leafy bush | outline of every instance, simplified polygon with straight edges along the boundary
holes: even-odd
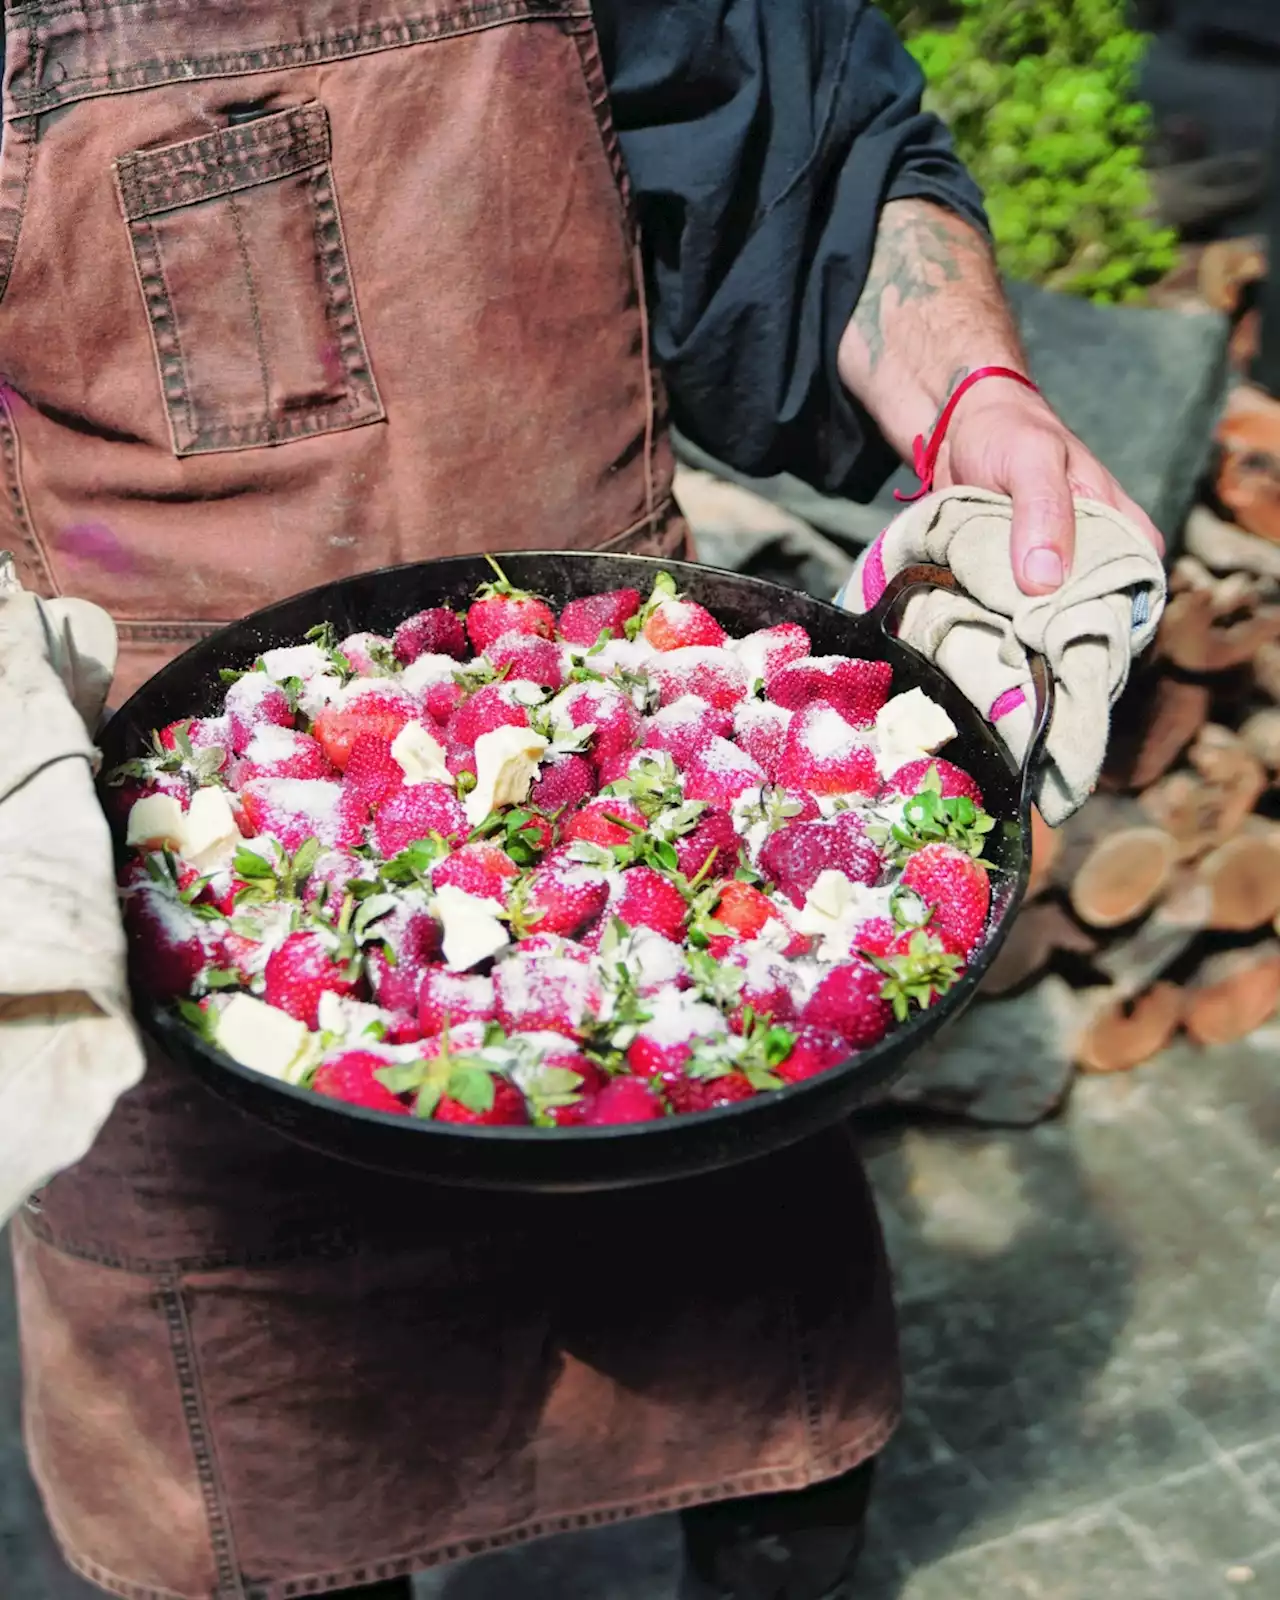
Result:
[[[1149,219],[1151,193],[1142,162],[1150,111],[1132,97],[1145,40],[1125,25],[1125,0],[881,0],[926,74],[929,104],[949,122],[959,152],[985,193],[1001,266],[1010,275],[1102,301],[1134,300],[1175,261],[1176,236]]]

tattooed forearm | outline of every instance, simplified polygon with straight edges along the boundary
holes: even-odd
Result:
[[[889,203],[882,211],[867,281],[839,349],[839,369],[846,386],[865,404],[893,444],[906,456],[914,434],[928,429],[958,382],[978,365],[997,364],[1023,369],[1024,359],[986,239],[955,214],[925,201],[906,200]]]

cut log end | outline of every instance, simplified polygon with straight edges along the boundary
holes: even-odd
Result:
[[[1166,887],[1174,869],[1178,854],[1174,840],[1160,828],[1149,826],[1124,829],[1100,839],[1077,871],[1069,890],[1072,908],[1084,923],[1093,928],[1108,929],[1123,926],[1148,911]]]
[[[1158,983],[1135,999],[1104,1002],[1076,1042],[1075,1058],[1082,1071],[1093,1074],[1104,1074],[1128,1070],[1150,1059],[1171,1042],[1182,1020],[1183,992],[1178,986],[1168,983]]]
[[[1201,1045],[1224,1044],[1240,1040],[1263,1024],[1275,1011],[1280,1001],[1280,942],[1270,939],[1258,945],[1213,956],[1205,961],[1186,996],[1184,1023],[1189,1036]]]
[[[1226,932],[1249,932],[1273,921],[1280,912],[1280,838],[1250,829],[1238,834],[1208,854],[1199,865],[1197,874],[1210,890],[1211,901],[1209,928]]]

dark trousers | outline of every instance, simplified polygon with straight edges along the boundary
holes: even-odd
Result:
[[[686,1555],[678,1600],[852,1600],[854,1571],[865,1538],[865,1521],[874,1473],[873,1460],[848,1475],[799,1492],[728,1501],[689,1510],[682,1514]],[[411,1584],[405,1580],[344,1592],[345,1600],[410,1600]]]

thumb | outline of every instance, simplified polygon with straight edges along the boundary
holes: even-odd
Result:
[[[1034,445],[1020,444],[1015,467],[1010,474],[1010,494],[1013,501],[1011,555],[1016,581],[1025,594],[1040,595],[1057,590],[1070,570],[1075,544],[1075,511],[1068,476],[1068,461],[1065,443],[1048,436]]]

